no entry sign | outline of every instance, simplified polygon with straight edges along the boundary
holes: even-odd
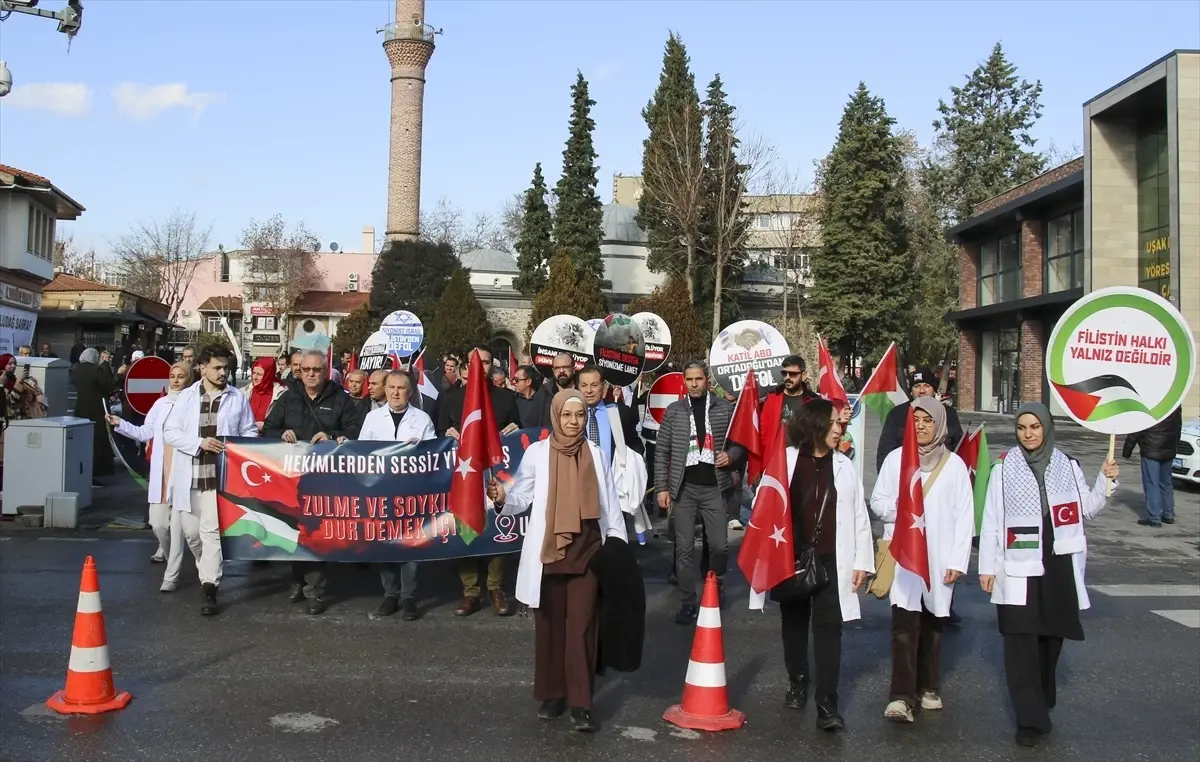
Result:
[[[156,356],[147,356],[135,361],[129,368],[125,377],[124,390],[127,403],[131,409],[144,416],[148,414],[155,401],[161,397],[167,388],[170,369],[170,363]]]
[[[642,423],[643,430],[657,430],[660,426],[667,407],[678,400],[686,398],[687,394],[683,374],[678,372],[666,374],[657,378],[648,392],[646,409]]]

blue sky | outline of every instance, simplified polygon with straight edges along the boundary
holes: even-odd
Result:
[[[508,196],[527,187],[535,161],[542,161],[551,185],[559,173],[569,107],[569,89],[578,68],[592,82],[601,199],[610,200],[612,173],[638,174],[645,128],[640,112],[656,86],[665,36],[674,29],[685,39],[701,91],[716,71],[748,127],[775,145],[788,162],[809,173],[813,161],[829,151],[845,101],[860,79],[885,100],[892,116],[927,142],[938,99],[985,58],[998,39],[1023,76],[1043,81],[1044,116],[1035,131],[1042,145],[1082,145],[1081,103],[1175,48],[1200,48],[1200,4],[1194,0],[1167,2],[719,2],[428,0],[426,21],[444,30],[427,72],[422,199],[429,207],[442,195],[469,212],[496,212]],[[62,228],[101,253],[137,219],[162,219],[176,207],[214,224],[212,242],[234,247],[247,220],[280,213],[290,221],[302,220],[322,239],[356,251],[364,223],[384,230],[388,155],[389,70],[376,29],[391,19],[390,0],[85,0],[84,27],[70,49],[51,21],[14,14],[0,26],[0,54],[14,74],[15,90],[0,101],[0,161],[46,176],[88,208],[80,220]],[[66,0],[42,0],[41,7],[57,10]]]

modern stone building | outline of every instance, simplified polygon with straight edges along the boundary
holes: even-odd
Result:
[[[1136,286],[1158,292],[1176,305],[1195,331],[1200,330],[1200,51],[1175,51],[1083,104],[1084,156],[979,205],[974,216],[951,231],[960,245],[960,311],[950,316],[959,327],[958,404],[963,409],[1009,413],[1025,400],[1051,402],[1044,378],[1044,350],[1057,320],[1072,302],[1093,290],[1116,285]],[[1184,405],[1185,418],[1200,415],[1200,386],[1193,387]]]

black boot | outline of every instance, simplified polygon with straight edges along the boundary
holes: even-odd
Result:
[[[549,700],[542,703],[539,709],[538,714],[539,719],[548,721],[556,719],[562,716],[566,710],[566,699],[555,699]]]
[[[838,712],[836,697],[828,697],[828,698],[816,701],[817,715],[816,725],[818,729],[833,732],[839,731],[845,729],[845,723],[843,718]]]
[[[590,710],[574,708],[570,710],[574,731],[588,733],[595,732],[597,727],[593,718]]]
[[[304,586],[303,583],[293,583],[290,590],[289,597],[289,602],[293,604],[303,602],[305,598],[303,590]]]
[[[785,706],[795,709],[805,709],[807,702],[809,685],[807,675],[789,676],[789,688],[785,696],[784,702]]]
[[[216,585],[209,583],[204,583],[202,586],[202,602],[200,612],[202,616],[212,616],[218,614],[218,609],[216,597],[217,589]]]

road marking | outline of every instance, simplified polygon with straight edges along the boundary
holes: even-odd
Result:
[[[1200,584],[1180,584],[1176,585],[1158,584],[1149,584],[1145,585],[1101,585],[1089,586],[1092,590],[1111,597],[1200,597]]]
[[[639,741],[654,741],[658,733],[652,729],[633,726],[621,726],[621,736],[627,739]]]
[[[270,724],[276,729],[291,733],[311,733],[318,732],[332,726],[340,723],[333,719],[319,716],[311,713],[286,713],[270,717]]]
[[[1152,610],[1152,613],[1185,626],[1192,629],[1200,629],[1200,609],[1193,609],[1191,610]]]
[[[699,732],[684,728],[679,728],[677,727],[668,734],[674,737],[689,740],[696,740],[701,738],[702,736]]]
[[[52,541],[75,542],[94,542],[98,540],[98,538],[90,537],[38,537],[38,541]]]

